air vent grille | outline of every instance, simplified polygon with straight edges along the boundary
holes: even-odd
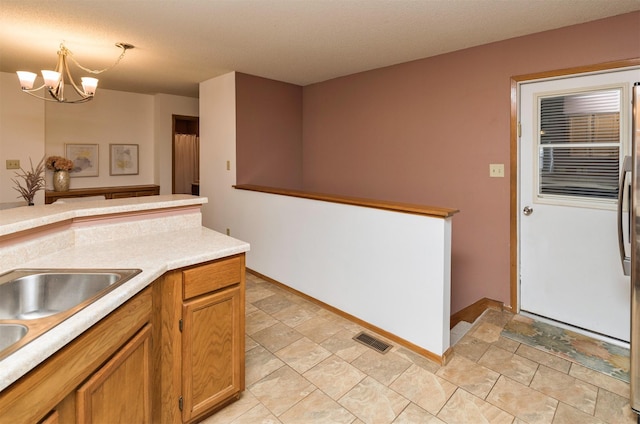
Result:
[[[383,354],[388,352],[392,347],[392,346],[370,335],[363,332],[358,333],[353,339]]]

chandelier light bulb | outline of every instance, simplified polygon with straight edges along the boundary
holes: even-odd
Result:
[[[82,86],[85,93],[86,94],[92,96],[94,95],[98,84],[98,79],[90,77],[82,77],[81,80]]]
[[[28,90],[33,88],[34,82],[37,76],[35,73],[26,71],[17,71],[18,77],[19,78],[22,90]]]
[[[41,72],[47,88],[52,89],[56,88],[60,79],[61,74],[59,72],[48,70],[42,70]]]

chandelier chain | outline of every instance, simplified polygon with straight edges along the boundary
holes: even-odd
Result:
[[[118,43],[117,46],[121,48],[122,52],[116,60],[112,65],[100,70],[93,70],[85,67],[80,64],[73,56],[73,52],[65,47],[63,43],[60,46],[61,51],[68,57],[72,60],[75,65],[86,72],[93,74],[100,74],[115,67],[122,59],[125,56],[127,49],[131,47]]]

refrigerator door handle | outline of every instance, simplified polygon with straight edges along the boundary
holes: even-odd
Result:
[[[620,177],[618,199],[618,212],[617,216],[618,226],[618,239],[620,258],[622,264],[624,275],[631,276],[631,257],[626,255],[625,248],[625,242],[630,242],[630,240],[625,240],[624,234],[623,213],[624,215],[623,207],[625,199],[631,195],[630,190],[625,190],[625,182],[627,179],[627,175],[631,174],[632,160],[631,156],[625,156],[623,162],[622,170]],[[631,212],[630,208],[627,209],[627,215]]]

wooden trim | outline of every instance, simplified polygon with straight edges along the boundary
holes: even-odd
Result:
[[[518,84],[522,82],[569,75],[603,71],[640,66],[640,58],[630,58],[617,61],[542,72],[515,76],[511,77],[510,137],[510,238],[510,305],[506,307],[516,314],[519,309],[519,293],[518,288],[519,278],[518,249],[519,245],[518,222],[518,216],[519,212],[518,203],[518,123],[517,119],[518,111]]]
[[[182,413],[179,408],[178,400],[182,393],[182,369],[174,364],[182,364],[182,335],[178,328],[178,324],[182,317],[182,275],[181,270],[173,270],[166,273],[152,284],[153,306],[152,317],[154,342],[152,346],[155,373],[153,377],[157,389],[153,391],[152,405],[154,405],[152,412],[152,422],[182,423]]]
[[[452,315],[450,319],[450,328],[452,328],[459,323],[463,321],[473,323],[486,309],[493,309],[501,311],[504,310],[503,303],[498,301],[487,298],[483,298]]]
[[[180,115],[172,114],[172,139],[171,143],[172,147],[172,163],[171,167],[172,173],[171,193],[175,194],[175,187],[176,165],[176,149],[175,136],[177,132],[176,129],[177,125],[175,124],[179,121],[183,122],[186,121],[195,122],[196,131],[195,135],[199,137],[199,116],[192,116]]]
[[[571,75],[610,70],[640,66],[640,58],[630,58],[617,61],[595,64],[549,71],[513,76],[512,79],[518,82],[525,81],[559,77]]]
[[[441,365],[445,365],[449,358],[451,353],[451,348],[447,349],[443,355],[438,355],[413,343],[399,337],[389,332],[334,307],[282,283],[256,271],[246,267],[246,271],[273,284],[282,289],[305,299],[348,320],[353,322],[378,334],[392,341]]]
[[[444,352],[442,356],[441,365],[443,366],[447,365],[453,356],[454,350],[453,346],[451,346]]]
[[[510,306],[517,309],[518,301],[518,276],[519,272],[518,259],[518,208],[518,181],[519,177],[518,164],[518,121],[517,117],[518,111],[518,82],[512,78],[511,81],[511,99],[510,122],[510,205],[509,239],[510,241],[510,251],[509,255],[510,259]]]
[[[244,184],[232,186],[236,189],[253,191],[286,196],[303,198],[307,199],[372,208],[398,212],[414,214],[442,218],[447,218],[452,216],[460,210],[447,208],[395,202],[343,196],[308,192],[302,191],[260,186],[256,185]]]

